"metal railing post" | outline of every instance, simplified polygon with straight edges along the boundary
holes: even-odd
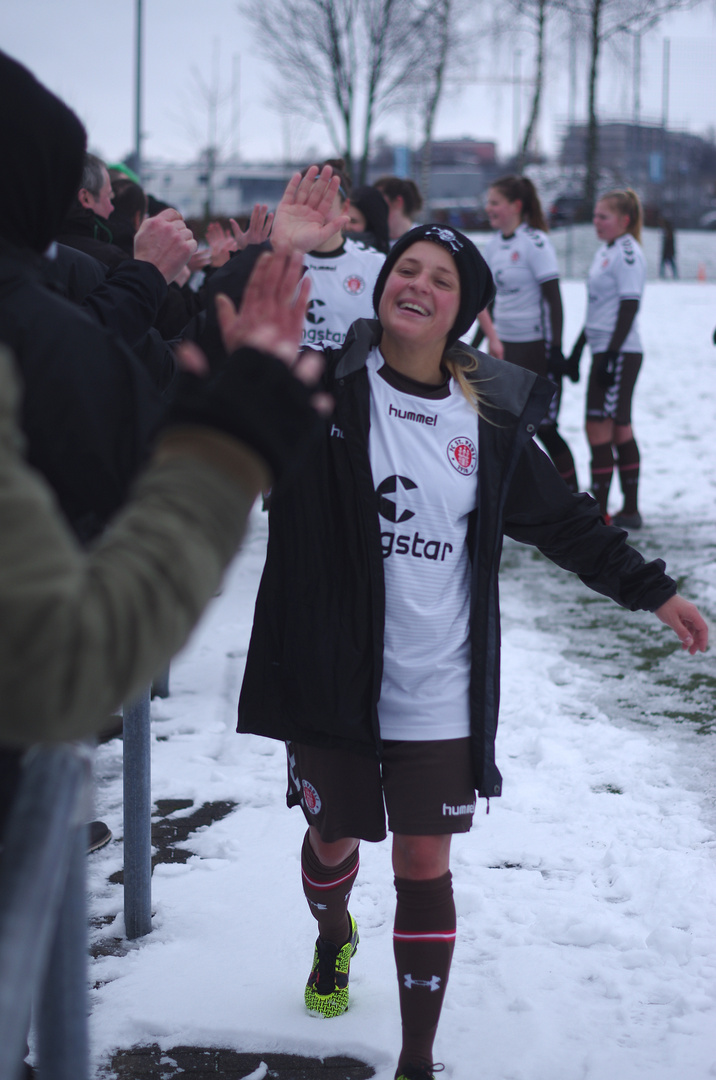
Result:
[[[65,893],[61,904],[47,970],[34,1021],[37,1033],[39,1073],[43,1080],[89,1080],[89,1050],[87,1021],[89,1006],[87,983],[88,920],[86,890],[87,826],[83,825],[73,829]]]
[[[24,757],[19,788],[5,826],[0,863],[0,1077],[16,1077],[24,1055],[32,1001],[38,996],[47,967],[49,953],[57,934],[59,907],[64,904],[69,870],[81,825],[87,820],[91,756],[88,747],[80,745],[63,745],[55,747],[34,746]],[[70,1058],[66,1074],[86,1080],[86,1032],[76,1045],[65,1045]],[[75,879],[66,902],[71,905],[82,886]],[[86,943],[73,964],[86,965]],[[80,918],[85,919],[85,904],[82,900]]]
[[[127,938],[135,939],[151,932],[151,790],[150,691],[148,686],[135,701],[125,706],[123,712],[123,776],[124,798],[124,916]]]
[[[167,667],[157,674],[153,680],[151,688],[151,696],[165,699],[169,697],[170,691],[169,687],[170,671],[170,667],[168,664]]]

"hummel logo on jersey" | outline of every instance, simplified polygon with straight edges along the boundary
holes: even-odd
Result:
[[[305,317],[307,322],[314,324],[320,324],[325,322],[325,318],[319,314],[317,309],[320,308],[325,307],[325,302],[319,299],[312,299],[308,304]]]
[[[421,979],[416,979],[409,973],[404,976],[404,984],[406,988],[411,989],[415,987],[424,987],[430,989],[431,992],[438,991],[441,987],[441,977],[434,975],[429,980]]]
[[[544,246],[544,242],[542,238],[539,233],[529,226],[525,231],[529,237],[530,236],[536,247],[541,248]]]
[[[400,523],[414,517],[414,512],[406,507],[401,509],[402,498],[403,492],[416,489],[417,485],[408,478],[394,475],[388,477],[380,483],[376,491],[379,497],[379,514],[391,523]],[[396,494],[395,501],[384,497],[388,494]]]
[[[406,410],[402,410],[391,404],[390,403],[388,415],[401,419],[409,420],[423,425],[435,427],[437,423],[438,416],[421,414]]]
[[[344,435],[343,431],[334,423],[332,423],[330,432],[330,436],[339,438],[343,439]]]
[[[443,804],[442,812],[443,816],[462,816],[468,814],[473,814],[475,810],[475,803],[453,806]]]

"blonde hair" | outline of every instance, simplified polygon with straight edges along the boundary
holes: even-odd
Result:
[[[443,358],[443,366],[456,381],[469,404],[474,408],[478,415],[482,415],[481,408],[481,400],[474,382],[468,377],[477,371],[479,366],[479,361],[477,353],[464,347],[461,342],[457,342],[446,351]]]
[[[623,190],[616,190],[608,192],[599,198],[599,202],[606,201],[618,213],[628,217],[629,223],[627,230],[640,244],[643,218],[641,201],[633,189],[628,188]]]

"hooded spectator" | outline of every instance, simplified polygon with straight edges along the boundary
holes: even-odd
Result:
[[[0,340],[12,347],[25,385],[21,421],[27,442],[28,461],[46,477],[77,537],[85,542],[95,538],[126,497],[131,482],[146,455],[148,444],[161,412],[160,399],[141,365],[125,345],[48,287],[48,260],[41,258],[71,207],[82,182],[86,134],[76,115],[45,88],[26,69],[6,55],[0,53],[0,139],[6,150],[0,177]]]

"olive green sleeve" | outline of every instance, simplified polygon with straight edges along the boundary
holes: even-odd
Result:
[[[141,477],[128,504],[92,551],[82,551],[69,531],[47,485],[22,459],[14,416],[16,388],[8,355],[2,352],[0,362],[0,744],[20,746],[43,740],[67,740],[99,730],[111,711],[152,679],[187,639],[200,614],[219,586],[223,571],[239,546],[254,497],[271,479],[263,462],[254,452],[229,437],[203,428],[187,428],[168,435],[158,449],[155,461]]]

